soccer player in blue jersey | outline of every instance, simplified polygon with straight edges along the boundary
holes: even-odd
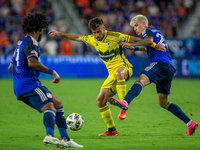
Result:
[[[12,60],[8,68],[8,69],[13,76],[13,84],[14,92],[18,100],[20,100],[29,106],[43,113],[43,123],[46,129],[46,135],[43,141],[45,145],[53,144],[60,148],[71,147],[84,147],[76,143],[71,139],[69,137],[67,131],[66,120],[64,116],[64,110],[62,102],[55,96],[44,86],[42,84],[39,79],[39,72],[43,72],[49,74],[54,78],[53,83],[58,83],[60,80],[60,78],[56,71],[45,66],[39,61],[40,53],[40,49],[38,43],[42,37],[43,29],[47,27],[49,23],[47,19],[44,14],[38,13],[29,13],[24,19],[22,25],[23,32],[27,35],[21,39],[16,46],[14,55]],[[56,123],[61,137],[61,141],[57,138],[54,137],[54,129]]]
[[[131,19],[130,24],[134,29],[137,35],[142,35],[143,40],[133,43],[128,43],[122,42],[121,45],[126,48],[129,48],[135,51],[139,50],[140,51],[146,51],[151,62],[150,66],[146,67],[129,91],[125,97],[123,101],[121,101],[111,97],[107,99],[108,102],[119,107],[124,110],[127,110],[129,105],[134,98],[138,96],[143,88],[153,82],[156,84],[157,93],[159,105],[163,108],[169,111],[181,120],[187,125],[188,132],[185,136],[189,136],[193,134],[198,126],[196,122],[191,120],[181,109],[180,107],[173,103],[167,100],[170,94],[171,82],[173,78],[175,72],[175,68],[172,63],[170,55],[165,39],[160,31],[154,28],[148,26],[148,21],[146,17],[142,15],[138,15]],[[161,51],[157,51],[153,48],[147,46],[137,47],[143,45],[148,45],[154,42],[165,45],[166,50],[165,52]]]

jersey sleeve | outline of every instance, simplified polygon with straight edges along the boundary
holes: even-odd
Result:
[[[122,42],[129,42],[130,38],[130,35],[122,34],[120,32],[119,37],[119,41]]]
[[[92,45],[91,36],[92,35],[88,35],[86,36],[82,36],[82,41],[88,45],[88,44]]]
[[[31,57],[36,57],[38,60],[39,54],[39,50],[38,46],[34,45],[33,42],[29,41],[24,48],[24,52],[27,59],[29,59]]]
[[[149,36],[154,38],[154,34],[151,30],[147,28],[146,31],[146,37],[148,37]]]

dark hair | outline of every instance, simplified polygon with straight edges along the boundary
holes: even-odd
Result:
[[[23,32],[26,33],[30,33],[34,31],[38,31],[44,28],[48,27],[49,23],[49,22],[45,15],[41,13],[35,12],[37,13],[30,13],[23,19],[22,28]]]
[[[103,25],[103,20],[100,18],[96,18],[98,17],[91,19],[88,24],[89,29],[93,29],[93,30],[97,28],[101,25]]]

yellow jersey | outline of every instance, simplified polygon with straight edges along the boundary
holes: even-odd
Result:
[[[133,67],[127,59],[124,54],[123,49],[119,44],[121,42],[129,42],[130,36],[128,35],[122,34],[118,32],[114,32],[105,30],[105,35],[102,41],[98,41],[95,37],[96,36],[92,35],[82,36],[82,41],[87,44],[94,46],[103,62],[104,62],[107,68],[109,73],[116,70],[117,69],[121,66]]]

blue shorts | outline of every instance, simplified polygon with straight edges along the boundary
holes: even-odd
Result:
[[[172,64],[161,62],[154,62],[149,65],[151,66],[146,67],[142,73],[146,75],[147,75],[150,80],[150,82],[154,82],[156,85],[157,93],[168,94],[170,94],[171,82],[173,78],[175,71],[175,69],[170,65]]]
[[[32,90],[28,92],[27,92],[20,96],[19,100],[21,100],[26,104],[39,111],[40,112],[41,112],[40,110],[46,103],[53,102],[53,97],[50,91],[44,86],[39,86]]]

